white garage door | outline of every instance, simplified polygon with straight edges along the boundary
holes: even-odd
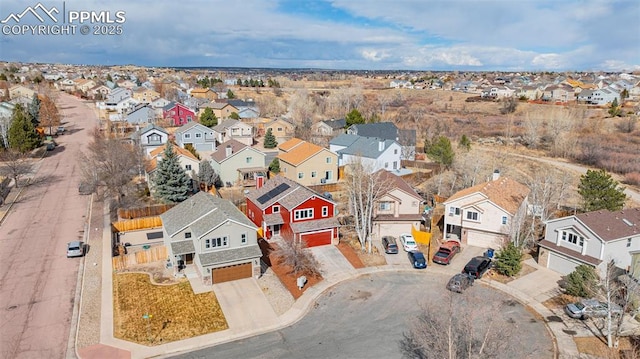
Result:
[[[549,252],[548,268],[560,273],[566,275],[574,271],[579,264],[578,262],[575,262],[565,257],[553,252]]]
[[[392,236],[398,238],[400,234],[405,233],[411,233],[411,224],[384,223],[380,223],[377,227],[378,230],[376,234],[378,239],[380,239],[384,236]]]
[[[496,250],[500,249],[502,247],[501,238],[503,238],[490,233],[468,230],[467,235],[467,244],[473,246],[484,248],[492,248]]]

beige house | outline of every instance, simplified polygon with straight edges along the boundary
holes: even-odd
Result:
[[[283,119],[275,119],[264,124],[264,135],[270,128],[278,143],[282,143],[287,141],[293,137],[295,132],[295,125]]]
[[[175,145],[172,146],[173,151],[177,156],[181,167],[190,178],[192,174],[192,171],[199,172],[199,160],[190,151]],[[150,152],[149,156],[150,160],[147,165],[146,170],[146,181],[153,187],[153,183],[154,175],[157,169],[159,161],[162,161],[163,154],[167,145],[165,145],[156,148]]]
[[[237,108],[230,104],[222,102],[212,102],[201,107],[199,114],[206,108],[211,108],[215,116],[219,119],[225,119],[230,117],[233,112],[238,113],[239,111]]]
[[[373,174],[382,185],[382,188],[389,189],[378,199],[374,205],[373,222],[373,236],[379,240],[384,236],[392,236],[396,237],[402,233],[411,233],[412,227],[420,230],[421,214],[421,206],[423,199],[410,185],[401,178],[390,172],[384,170],[380,170]]]
[[[338,155],[325,148],[319,146],[296,138],[291,139],[278,146],[279,152],[278,157],[280,164],[280,170],[282,175],[296,182],[306,186],[322,184],[337,183],[338,177]]]
[[[141,103],[150,103],[154,100],[160,97],[160,94],[156,91],[155,90],[144,87],[139,87],[134,89],[133,90],[132,97]]]
[[[75,87],[76,89],[85,93],[89,92],[90,90],[96,86],[96,82],[90,79],[84,79],[80,78],[75,80]]]
[[[211,156],[211,164],[213,169],[220,177],[223,184],[229,184],[245,186],[255,186],[257,174],[265,175],[267,171],[265,167],[265,154],[254,148],[233,139],[219,145]]]
[[[253,145],[254,132],[254,128],[250,125],[237,120],[228,119],[218,123],[219,124],[212,128],[214,136],[218,143],[222,143],[232,139],[236,140],[246,145],[251,146]]]
[[[25,98],[31,99],[35,93],[35,91],[22,85],[15,85],[9,88],[9,97],[13,100],[17,99],[22,97]]]
[[[211,101],[216,101],[214,100],[218,99],[218,95],[216,92],[209,88],[195,88],[190,91],[190,95],[195,98],[198,98],[207,99]]]

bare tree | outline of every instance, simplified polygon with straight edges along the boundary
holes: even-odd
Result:
[[[388,181],[384,180],[383,170],[373,172],[373,166],[360,160],[348,164],[346,170],[345,187],[347,194],[349,210],[354,219],[355,230],[363,252],[366,250],[370,253],[372,252],[371,233],[372,235],[372,219],[374,215],[374,209],[378,201],[389,188]]]
[[[615,261],[611,260],[607,265],[605,272],[600,281],[600,290],[609,309],[605,319],[607,343],[608,347],[617,349],[622,329],[622,325],[627,314],[633,318],[640,313],[640,307],[632,305],[640,299],[640,284],[624,271],[616,266]],[[616,314],[612,308],[619,307],[622,309],[620,314]]]
[[[277,249],[272,252],[272,255],[282,264],[286,266],[291,266],[294,276],[303,275],[320,277],[319,265],[312,252],[307,247],[307,243],[303,240],[297,239],[291,229],[287,228],[286,230],[282,230],[280,233],[282,240],[278,242]]]
[[[536,233],[538,228],[541,228],[542,224],[551,218],[554,209],[558,209],[560,204],[565,198],[567,191],[571,184],[571,175],[565,171],[557,171],[547,167],[536,171],[527,181],[527,185],[531,191],[528,197],[530,208],[530,234],[537,238],[534,234]]]
[[[523,120],[524,130],[523,139],[527,147],[534,148],[538,148],[542,134],[543,128],[543,120],[541,117],[528,113],[526,113],[524,121]]]
[[[0,175],[9,177],[13,179],[15,184],[15,188],[19,188],[19,178],[31,172],[33,165],[29,160],[28,155],[19,151],[11,149],[8,149],[0,152],[0,161],[3,161],[0,165]]]
[[[61,125],[61,116],[55,103],[53,99],[49,96],[44,96],[40,106],[40,113],[39,117],[41,126],[49,128],[49,134],[52,135],[52,127]]]

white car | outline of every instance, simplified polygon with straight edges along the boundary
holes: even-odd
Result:
[[[404,233],[400,235],[400,241],[402,245],[404,250],[408,252],[418,250],[418,248],[417,244],[412,235],[407,233]]]

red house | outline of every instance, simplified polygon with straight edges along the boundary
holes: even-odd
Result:
[[[331,244],[338,240],[338,230],[339,224],[334,215],[335,202],[328,199],[304,186],[282,176],[275,176],[260,187],[261,180],[257,180],[258,188],[246,194],[247,204],[247,216],[255,224],[262,229],[263,237],[268,240],[275,236],[291,236],[297,240],[304,240],[309,247]]]
[[[172,119],[173,125],[176,126],[180,126],[192,121],[195,119],[195,112],[190,109],[184,105],[180,103],[175,102],[171,102],[163,108],[163,118],[168,118]]]

